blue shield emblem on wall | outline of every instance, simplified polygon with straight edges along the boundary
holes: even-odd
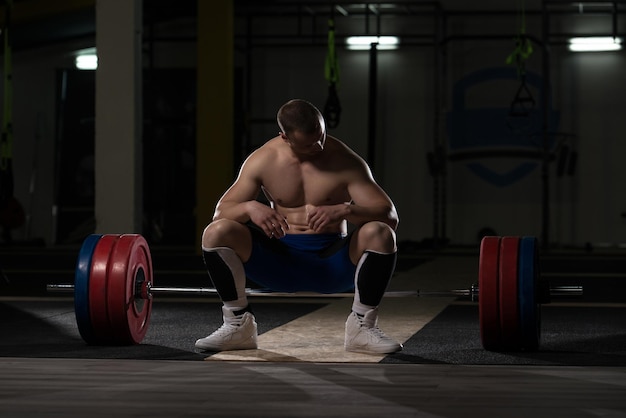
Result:
[[[468,75],[456,83],[453,88],[453,110],[446,115],[446,128],[448,139],[448,156],[451,161],[462,161],[473,174],[489,184],[500,187],[506,187],[519,181],[528,175],[542,163],[544,132],[556,132],[559,120],[559,113],[551,109],[551,103],[549,99],[547,113],[542,106],[541,94],[543,85],[543,79],[536,73],[526,72],[523,83],[515,68],[506,67],[481,70]],[[467,108],[466,103],[469,89],[481,89],[481,84],[511,79],[506,86],[513,86],[510,104],[506,103],[501,107]],[[555,146],[553,136],[545,135],[549,150],[553,150]],[[490,163],[496,160],[500,162],[497,169],[490,167]],[[511,162],[503,172],[502,162],[506,160]],[[485,84],[484,88],[494,88]]]

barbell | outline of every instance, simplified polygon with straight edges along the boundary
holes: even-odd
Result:
[[[121,345],[140,344],[147,332],[151,316],[153,295],[163,293],[217,295],[215,288],[192,287],[154,287],[152,259],[149,247],[144,237],[138,234],[91,234],[83,241],[76,264],[74,284],[47,284],[47,290],[53,292],[73,292],[75,313],[79,333],[85,342],[91,345]],[[539,274],[537,241],[535,237],[499,237],[491,236],[482,238],[480,246],[478,284],[466,289],[438,291],[424,291],[416,290],[385,292],[386,297],[437,296],[470,297],[473,301],[478,300],[481,343],[486,350],[497,351],[536,350],[539,345],[541,321],[539,307],[541,303],[549,302],[551,296],[577,296],[582,294],[582,286],[550,287],[545,280],[541,280]],[[352,297],[353,293],[322,294],[311,292],[286,293],[247,288],[246,293],[251,296]]]

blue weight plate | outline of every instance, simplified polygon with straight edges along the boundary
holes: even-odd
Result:
[[[537,291],[539,273],[538,268],[537,238],[528,236],[520,239],[518,269],[519,267],[518,281],[519,291],[518,295],[519,299],[519,312],[521,335],[522,338],[521,345],[523,349],[531,351],[537,349],[539,345],[540,335],[540,315]]]
[[[75,271],[74,294],[74,304],[76,320],[80,335],[87,344],[95,342],[90,314],[89,301],[89,286],[91,265],[93,253],[96,246],[102,235],[95,234],[91,234],[84,240],[79,252]]]

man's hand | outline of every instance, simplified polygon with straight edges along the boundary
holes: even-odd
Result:
[[[348,204],[343,204],[324,206],[316,206],[308,204],[305,206],[307,218],[306,216],[308,227],[318,233],[324,230],[328,226],[342,222],[348,212]]]
[[[286,235],[286,231],[289,230],[289,225],[284,217],[274,209],[262,203],[254,201],[249,203],[254,206],[250,208],[249,212],[250,220],[262,229],[268,237],[280,238]]]

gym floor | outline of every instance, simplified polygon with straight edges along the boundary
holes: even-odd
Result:
[[[343,325],[350,308],[351,298],[314,295],[295,297],[251,297],[259,328],[259,349],[209,354],[195,352],[193,342],[221,325],[220,302],[215,296],[155,296],[148,333],[141,344],[132,346],[88,346],[81,340],[75,321],[72,294],[45,292],[46,283],[71,283],[74,260],[70,252],[36,254],[29,250],[12,250],[1,254],[3,272],[8,283],[0,287],[0,417],[150,416],[155,417],[218,416],[231,417],[370,416],[419,417],[626,417],[626,254],[618,251],[551,253],[541,258],[542,274],[554,285],[582,285],[584,295],[556,299],[541,307],[541,346],[537,352],[495,353],[481,347],[477,304],[465,298],[447,295],[433,297],[399,296],[392,292],[381,304],[379,326],[389,335],[404,342],[403,352],[385,356],[348,353],[343,350]],[[402,250],[390,291],[467,289],[477,281],[478,257],[477,248],[431,254]],[[153,249],[156,286],[209,286],[198,256]],[[43,272],[36,266],[48,266]]]

